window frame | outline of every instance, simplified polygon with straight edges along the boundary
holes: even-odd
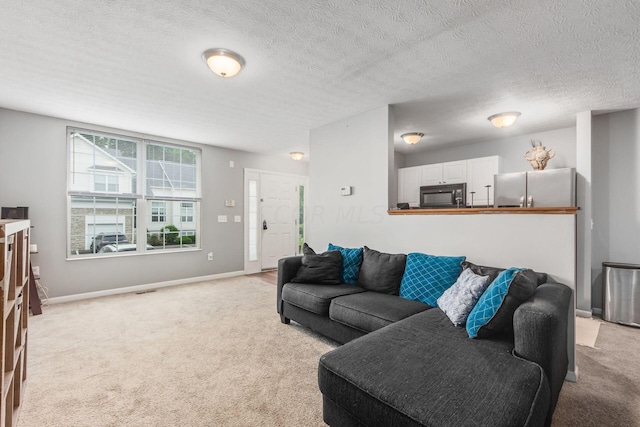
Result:
[[[66,260],[121,256],[202,250],[201,210],[202,179],[201,174],[202,149],[194,145],[168,143],[150,139],[133,137],[121,134],[68,126],[66,134],[67,174],[67,215]],[[96,225],[100,223],[99,217],[109,215],[105,212],[97,215],[94,207],[92,224],[84,217],[82,227],[76,224],[83,216],[78,207],[83,203],[103,203],[109,199],[117,204],[119,199],[132,199],[134,207],[122,215],[121,223],[127,223],[125,232],[136,246],[136,251],[123,251],[106,254],[88,251],[87,246],[78,247],[80,240],[91,241],[99,234]],[[165,165],[179,175],[177,196],[170,191],[165,191],[160,194],[153,194],[154,189],[150,185],[151,165],[146,156],[150,146],[160,147],[167,152],[179,153],[179,162],[174,159],[162,160]],[[162,225],[161,232],[175,218],[182,220],[182,203],[189,203],[192,220],[188,222],[189,230],[179,231],[181,237],[183,232],[193,233],[195,244],[183,245],[181,239],[177,245],[163,245],[147,251],[147,238],[154,224]],[[77,163],[77,158],[84,154],[77,149],[76,133],[93,145],[93,165],[89,155],[84,164]],[[98,151],[104,160],[104,153],[113,152],[112,163],[116,162],[116,166],[110,167],[95,163]],[[157,217],[165,221],[152,221],[151,203],[163,203],[163,212]],[[166,208],[169,203],[180,205],[180,212],[170,218]],[[104,177],[105,182],[96,188],[96,176]],[[125,159],[125,163],[118,163],[118,156]],[[102,140],[98,146],[98,138],[108,138],[107,142]],[[91,228],[95,234],[87,234]],[[165,175],[168,181],[171,175]],[[83,173],[84,181],[80,183]],[[130,172],[130,182],[127,177]]]

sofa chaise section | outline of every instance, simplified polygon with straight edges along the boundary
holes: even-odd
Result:
[[[318,380],[323,396],[323,415],[325,422],[332,426],[373,426],[382,425],[405,426],[536,426],[549,425],[561,386],[567,371],[566,322],[571,291],[568,287],[558,284],[543,284],[535,295],[518,309],[514,316],[514,336],[508,334],[490,339],[470,339],[463,328],[454,328],[442,310],[432,309],[415,315],[346,344],[322,356],[319,363]]]

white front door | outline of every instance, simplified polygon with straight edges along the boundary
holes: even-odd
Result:
[[[300,254],[304,237],[304,210],[306,194],[307,178],[302,176],[296,176],[245,169],[245,273],[249,274],[276,268],[280,258]]]
[[[268,269],[277,268],[278,259],[288,256],[296,255],[296,221],[298,213],[296,194],[296,179],[288,176],[278,175],[261,174],[261,217],[262,221],[260,225],[262,230],[262,269]]]

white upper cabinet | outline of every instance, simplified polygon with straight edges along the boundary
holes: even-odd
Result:
[[[461,161],[447,162],[442,164],[443,168],[443,180],[442,184],[448,184],[463,183],[467,181],[467,160]]]
[[[430,165],[425,165],[420,167],[421,171],[421,185],[425,186],[430,185],[437,185],[441,184],[443,179],[442,174],[442,164],[434,164]]]
[[[458,161],[435,164],[427,165],[422,166],[421,175],[422,175],[421,182],[423,186],[432,185],[436,185],[462,183],[466,182],[467,174],[466,167],[467,169],[466,161]]]
[[[471,206],[472,200],[472,196],[471,192],[476,192],[473,195],[473,207],[480,207],[493,206],[494,200],[494,175],[501,172],[501,162],[499,156],[490,156],[486,157],[471,159],[467,160],[467,205]]]
[[[421,166],[402,168],[398,169],[398,203],[409,203],[411,207],[419,207],[419,194],[421,183]]]

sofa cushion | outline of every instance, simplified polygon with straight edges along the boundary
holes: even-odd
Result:
[[[456,257],[440,256],[436,256],[419,253],[410,253],[407,257],[406,269],[402,278],[400,289],[400,296],[404,298],[423,302],[433,307],[437,307],[437,299],[441,296],[443,292],[454,284],[461,271],[461,263],[466,260],[464,256]]]
[[[341,283],[342,263],[342,254],[338,251],[328,251],[321,254],[317,254],[304,242],[302,262],[295,277],[290,281],[297,283],[329,284],[334,285]]]
[[[325,316],[329,316],[329,307],[332,299],[341,296],[364,292],[364,289],[356,286],[344,284],[330,286],[314,284],[288,283],[282,287],[282,299],[288,303],[319,315]]]
[[[538,278],[532,270],[516,268],[510,268],[501,272],[482,295],[468,317],[466,328],[470,338],[485,338],[512,328],[514,312],[520,305],[535,293]]]
[[[341,282],[349,284],[356,284],[362,260],[363,248],[345,248],[329,243],[327,251],[332,251],[336,250],[341,252],[343,263],[342,267]]]
[[[454,284],[448,289],[438,298],[437,303],[438,307],[443,311],[455,326],[461,326],[465,325],[468,316],[489,284],[489,277],[475,274],[470,268],[465,268],[462,272]]]
[[[350,295],[338,297],[332,300],[329,310],[329,317],[335,321],[364,332],[371,332],[412,315],[431,308],[427,305],[419,302],[403,299],[393,295],[383,294],[375,292],[364,292],[356,295]]]
[[[441,310],[432,309],[407,318],[344,345],[322,356],[319,365],[319,385],[324,396],[346,411],[363,425],[458,426],[523,426],[542,425],[549,406],[550,394],[546,377],[538,365],[511,355],[513,345],[508,339],[470,340],[463,328],[455,328]]]
[[[357,285],[367,290],[394,295],[398,295],[400,284],[404,273],[407,256],[404,254],[393,254],[383,253],[364,246],[363,259],[357,281]]]

